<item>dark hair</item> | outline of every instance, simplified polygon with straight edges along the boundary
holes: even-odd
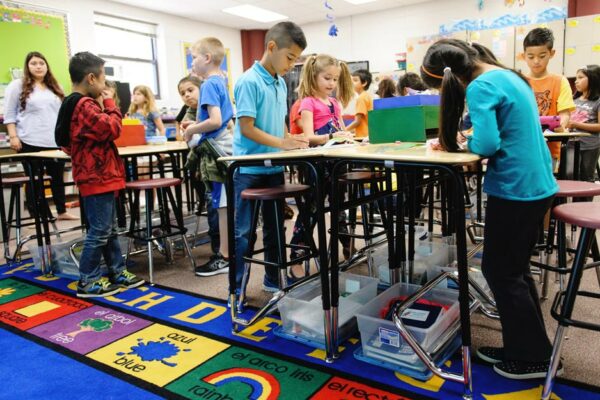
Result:
[[[62,100],[64,99],[64,93],[51,71],[50,67],[45,57],[41,53],[34,51],[27,54],[25,60],[23,72],[22,87],[22,91],[19,100],[21,110],[25,110],[28,97],[33,92],[35,84],[35,80],[29,70],[28,64],[32,58],[36,57],[43,60],[47,67],[47,72],[44,77],[43,82],[47,88],[48,88],[58,97]]]
[[[577,70],[578,74],[580,72],[584,74],[588,79],[588,100],[595,101],[600,98],[600,66],[594,64],[590,65],[587,65],[583,68]],[[574,95],[575,99],[581,96],[583,93],[578,91]]]
[[[105,61],[101,58],[89,52],[79,52],[72,57],[69,63],[69,71],[72,83],[81,83],[88,74],[92,73],[97,76],[101,74]]]
[[[385,98],[394,97],[396,94],[396,86],[394,82],[391,78],[383,78],[379,83],[377,91],[377,95],[381,98]]]
[[[274,41],[278,48],[289,48],[294,44],[303,50],[307,47],[307,42],[304,34],[301,28],[297,24],[287,21],[278,23],[269,29],[265,36],[265,49],[270,41]]]
[[[440,120],[439,141],[446,151],[458,151],[458,146],[456,140],[457,133],[460,128],[465,103],[466,85],[471,81],[477,63],[485,63],[513,71],[528,84],[527,79],[519,73],[504,66],[498,62],[488,49],[481,45],[473,46],[466,42],[455,39],[442,39],[432,45],[427,51],[421,67],[421,77],[426,85],[433,88],[441,88]]]
[[[536,46],[546,46],[549,50],[553,49],[554,40],[554,36],[552,30],[545,28],[535,28],[528,33],[524,39],[523,47],[526,51],[527,47]]]
[[[420,76],[417,74],[412,72],[408,72],[399,78],[397,89],[399,95],[404,95],[404,89],[407,88],[413,89],[419,91],[423,91],[427,89],[427,88]]]
[[[352,76],[359,77],[360,80],[363,85],[365,85],[364,90],[368,90],[372,81],[372,76],[370,72],[368,70],[364,69],[360,69],[353,72],[352,71]]]
[[[192,75],[188,75],[180,80],[177,85],[178,90],[179,90],[179,86],[183,83],[189,82],[198,87],[200,87],[202,82],[201,79],[196,76]]]

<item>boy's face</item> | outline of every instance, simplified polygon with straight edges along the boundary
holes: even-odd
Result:
[[[359,76],[352,76],[351,78],[352,80],[355,92],[360,93],[363,91],[364,91],[364,85],[361,80]]]
[[[193,108],[197,108],[199,96],[199,88],[191,82],[186,81],[180,84],[178,90],[179,88],[179,93],[183,102],[189,107]]]
[[[192,56],[193,60],[192,65],[192,71],[197,75],[203,78],[205,78],[211,64],[211,59],[210,55],[201,53],[195,47],[192,51]]]
[[[303,49],[293,43],[289,48],[278,48],[274,41],[270,41],[267,46],[269,52],[271,63],[276,74],[283,77],[294,65],[296,61],[300,56],[303,50]]]
[[[528,66],[533,75],[537,75],[545,73],[550,59],[555,55],[555,50],[551,49],[544,45],[540,46],[530,46],[525,49],[525,59]]]
[[[106,87],[106,82],[105,84],[106,78],[103,66],[100,73],[97,76],[93,73],[89,73],[86,78],[88,85],[88,90],[90,97],[96,98],[102,94]]]

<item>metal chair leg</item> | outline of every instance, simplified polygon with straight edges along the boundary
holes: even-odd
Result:
[[[544,385],[542,393],[542,400],[549,400],[551,395],[554,381],[558,368],[560,361],[560,356],[562,349],[563,343],[563,339],[568,327],[559,324],[554,340],[552,356],[551,357],[549,369],[546,376]]]

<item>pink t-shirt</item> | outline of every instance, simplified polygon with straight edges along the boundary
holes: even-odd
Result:
[[[302,99],[299,110],[300,113],[305,110],[313,113],[313,129],[316,131],[326,125],[330,120],[338,130],[341,129],[339,121],[341,120],[341,109],[337,100],[333,97],[329,97],[329,100],[333,106],[333,114],[331,111],[329,106],[325,104],[320,100],[314,97],[307,97]]]

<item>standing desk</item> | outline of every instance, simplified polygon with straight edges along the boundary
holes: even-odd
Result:
[[[19,153],[0,156],[0,163],[7,162],[27,162],[35,173],[29,178],[34,197],[33,207],[36,236],[41,265],[42,274],[53,273],[48,268],[51,263],[51,247],[48,217],[42,204],[45,200],[44,191],[43,174],[38,173],[40,161],[49,159],[70,160],[69,156],[61,150],[49,150],[33,153]],[[118,148],[119,155],[126,159],[131,158],[134,166],[137,165],[135,159],[138,157],[165,154],[170,154],[173,161],[173,175],[180,178],[182,166],[181,156],[190,150],[185,142],[168,142],[160,145],[143,145]],[[8,227],[6,221],[6,216],[3,195],[0,199],[0,216],[4,245],[8,246],[7,237]],[[159,162],[160,175],[164,175],[164,169]],[[135,179],[136,175],[126,177],[128,179]],[[0,173],[0,187],[2,187],[2,178]],[[44,243],[46,247],[46,252],[44,252]]]
[[[341,200],[337,188],[338,174],[343,167],[353,162],[378,166],[398,171],[404,168],[417,168],[437,170],[448,175],[453,189],[459,280],[459,296],[463,351],[463,376],[445,372],[427,362],[427,356],[422,350],[415,348],[415,352],[434,373],[444,378],[463,383],[465,387],[465,397],[470,397],[472,392],[470,360],[470,303],[466,243],[464,200],[461,172],[463,166],[479,162],[481,157],[471,153],[450,153],[430,150],[423,143],[413,144],[401,143],[397,144],[340,145],[342,146],[242,156],[222,157],[219,161],[231,161],[228,170],[227,182],[228,206],[228,224],[230,248],[230,301],[236,305],[235,283],[235,255],[233,177],[236,170],[242,166],[268,166],[298,164],[304,164],[313,169],[317,178],[315,186],[315,197],[317,204],[317,222],[321,281],[325,328],[326,361],[331,362],[337,357],[337,309],[339,296],[338,281],[338,263],[337,224],[334,220],[340,207]],[[324,198],[322,161],[335,161],[332,174],[331,227],[331,264],[328,263],[328,256],[324,215]],[[235,331],[238,324],[251,324],[258,315],[251,322],[238,318],[236,307],[230,307]],[[269,310],[267,305],[263,315]],[[411,304],[407,300],[406,307]],[[390,267],[399,265],[395,263]],[[331,271],[331,282],[329,277]]]

